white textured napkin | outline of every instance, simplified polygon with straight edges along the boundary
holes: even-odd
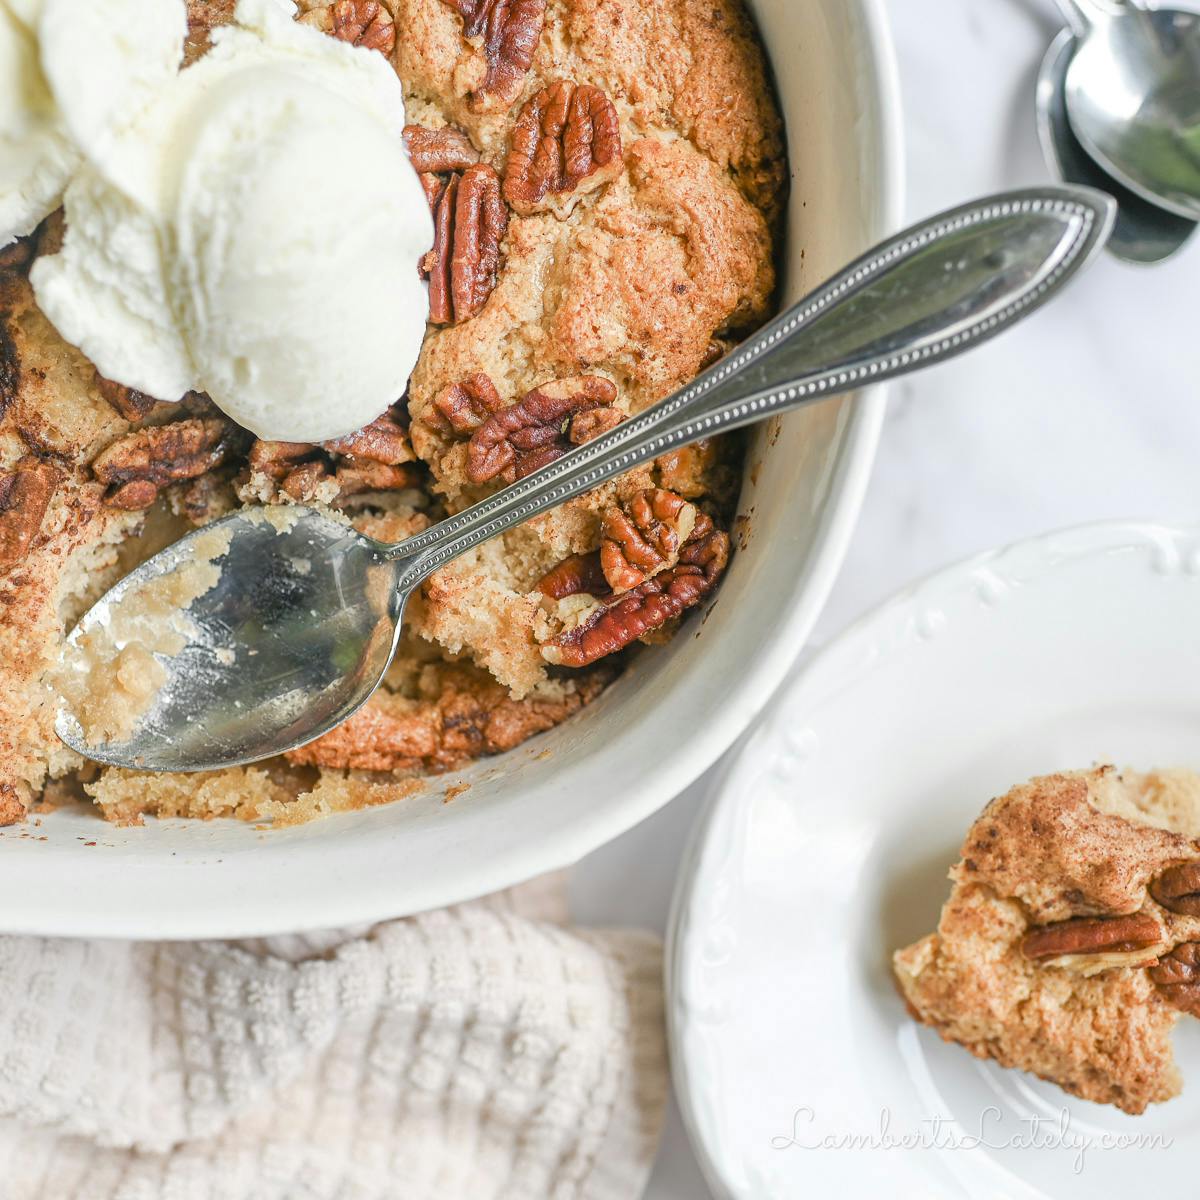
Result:
[[[645,934],[568,931],[561,881],[552,879],[475,903],[357,931],[233,943],[141,943],[0,937],[0,1195],[5,1200],[484,1200],[632,1200],[642,1193],[659,1134],[666,1094],[659,943]]]

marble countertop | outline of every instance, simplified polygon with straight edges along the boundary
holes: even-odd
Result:
[[[1186,254],[1163,268],[1135,269],[1105,258],[1063,298],[1026,325],[964,358],[895,386],[872,483],[846,564],[813,640],[818,645],[901,586],[941,566],[991,547],[1056,528],[1107,518],[1200,519],[1200,413],[1192,350],[1200,305],[1200,236]],[[1060,25],[1052,0],[888,0],[900,65],[908,142],[908,212],[912,220],[986,193],[1047,180],[1034,129],[1033,86],[1041,56]],[[647,822],[577,865],[572,880],[576,914],[587,923],[664,928],[678,861],[707,789],[707,776]],[[673,1109],[647,1200],[700,1200],[708,1194]]]

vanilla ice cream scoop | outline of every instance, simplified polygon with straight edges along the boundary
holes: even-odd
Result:
[[[67,181],[77,166],[79,156],[67,134],[40,63],[35,30],[18,17],[6,0],[0,0],[0,246],[28,233],[58,204]]]
[[[116,131],[135,117],[155,90],[178,72],[187,20],[182,5],[170,0],[0,0],[0,245],[25,234],[60,203],[64,189],[81,164],[83,146],[97,158]]]
[[[433,241],[432,221],[420,182],[403,149],[404,106],[401,83],[384,57],[293,22],[293,6],[280,0],[240,0],[236,26],[215,30],[210,53],[170,81],[130,127],[104,139],[103,152],[90,158],[66,192],[67,233],[61,253],[35,262],[31,277],[40,306],[68,340],[79,346],[105,376],[161,399],[176,400],[189,390],[204,391],[238,422],[268,440],[324,441],[366,426],[401,396],[420,350],[428,303],[417,265]]]

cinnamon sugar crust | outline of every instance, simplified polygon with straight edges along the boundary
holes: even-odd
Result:
[[[1177,1095],[1183,1085],[1173,1060],[1170,1035],[1182,1012],[1195,1011],[1190,969],[1180,969],[1200,936],[1200,916],[1183,911],[1188,904],[1167,898],[1158,880],[1182,864],[1200,863],[1200,777],[1188,772],[1124,773],[1107,767],[1034,779],[991,803],[971,828],[951,877],[955,885],[934,933],[894,955],[896,981],[912,1015],[978,1057],[1034,1074],[1077,1096],[1135,1114]]]
[[[0,823],[20,819],[52,780],[78,776],[106,818],[129,823],[151,814],[289,822],[409,796],[422,775],[454,769],[480,756],[504,752],[579,712],[620,672],[621,656],[575,672],[551,666],[543,647],[560,627],[537,582],[565,559],[599,549],[605,515],[649,488],[672,487],[724,525],[732,515],[740,468],[737,438],[723,439],[643,467],[461,558],[430,579],[410,606],[400,654],[381,693],[349,723],[279,763],[207,776],[153,776],[86,766],[53,736],[54,698],[47,683],[67,628],[122,573],[189,528],[251,502],[334,504],[366,533],[397,540],[503,486],[500,479],[473,485],[467,474],[468,438],[452,433],[434,408],[438,393],[477,372],[488,375],[504,405],[566,376],[598,376],[618,389],[606,421],[635,414],[692,378],[724,346],[767,318],[774,292],[773,252],[786,175],[780,124],[758,40],[739,0],[548,0],[531,66],[510,96],[479,97],[488,75],[487,50],[447,0],[383,0],[397,31],[391,59],[404,85],[409,122],[463,131],[481,160],[503,176],[514,123],[527,99],[562,80],[602,88],[618,114],[623,152],[621,168],[557,213],[509,214],[495,288],[474,318],[430,328],[406,398],[387,462],[338,447],[263,448],[235,429],[211,471],[161,487],[150,511],[123,511],[91,468],[95,459],[133,431],[187,417],[219,418],[204,397],[188,396],[182,404],[126,405],[39,312],[26,278],[31,253],[53,251],[62,231],[58,216],[0,265],[0,482],[29,457],[53,466],[57,483],[25,557],[0,575]],[[212,29],[232,19],[234,0],[189,0],[188,63],[205,53]],[[646,642],[664,641],[670,626],[647,632]],[[302,15],[324,7],[320,0],[300,0]]]

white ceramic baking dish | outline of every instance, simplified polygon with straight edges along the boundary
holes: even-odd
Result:
[[[142,828],[117,829],[89,814],[61,811],[42,817],[40,826],[0,830],[0,930],[60,935],[159,938],[242,936],[365,922],[457,902],[570,863],[650,815],[716,760],[772,694],[812,628],[840,565],[866,486],[883,415],[884,397],[876,391],[795,414],[756,431],[742,504],[750,530],[709,613],[690,620],[670,646],[642,656],[634,668],[582,715],[502,758],[484,761],[406,801],[275,833],[236,822],[151,822]],[[772,60],[788,127],[792,182],[786,263],[781,264],[787,301],[797,298],[898,225],[903,184],[898,86],[881,0],[751,0]],[[448,805],[443,794],[451,781],[472,785]]]

